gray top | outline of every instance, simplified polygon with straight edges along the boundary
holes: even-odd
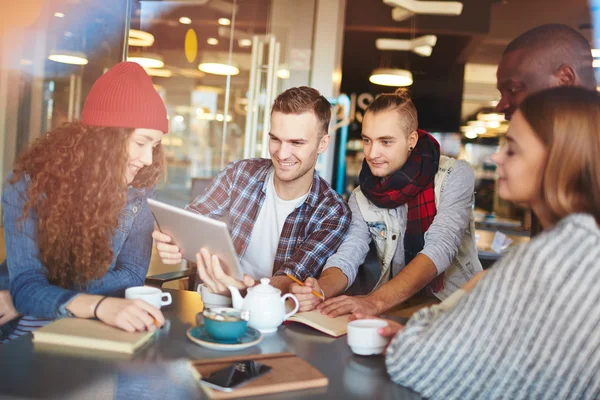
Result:
[[[440,204],[436,204],[437,212],[432,224],[424,236],[425,242],[424,248],[420,253],[429,257],[434,263],[439,274],[449,268],[456,255],[466,228],[468,226],[474,200],[474,190],[475,176],[471,167],[466,161],[458,160],[449,175],[444,190],[441,195]],[[348,279],[348,287],[355,281],[359,266],[363,264],[368,253],[371,237],[368,226],[363,218],[356,200],[355,192],[351,194],[349,205],[352,212],[352,220],[351,225],[345,238],[335,254],[328,259],[323,270],[334,267],[341,269]],[[404,205],[388,211],[395,213],[401,225],[400,236],[397,241],[397,247],[392,262],[392,272],[394,276],[405,267],[404,252],[404,234],[406,229],[407,211],[408,206]]]
[[[600,231],[593,217],[583,214],[576,214],[563,219],[552,229],[537,236],[528,244],[520,245],[494,265],[470,293],[462,297],[452,310],[445,312],[437,308],[423,309],[416,313],[388,347],[386,360],[389,374],[395,382],[412,389],[431,399],[600,399],[600,393],[600,308],[597,303],[600,296],[600,267]]]

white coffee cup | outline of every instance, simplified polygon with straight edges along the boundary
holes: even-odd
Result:
[[[232,305],[232,301],[231,297],[217,294],[211,292],[208,287],[204,284],[200,284],[197,288],[197,292],[201,295],[202,301],[204,305],[210,308],[219,307],[229,307]]]
[[[144,286],[137,287],[132,287],[125,290],[125,298],[130,299],[138,299],[142,300],[155,307],[159,309],[163,306],[168,305],[172,303],[172,298],[170,293],[163,292],[159,289],[154,287]]]
[[[382,354],[388,343],[388,338],[382,336],[378,333],[379,329],[388,326],[387,322],[382,320],[370,319],[366,319],[362,320],[356,320],[347,324],[347,341],[353,352],[358,355],[369,355]]]

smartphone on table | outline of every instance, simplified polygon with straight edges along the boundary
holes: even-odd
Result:
[[[240,386],[254,379],[267,373],[271,370],[271,367],[251,360],[241,361],[211,373],[201,378],[200,383],[214,389],[227,392],[231,392],[235,388]]]

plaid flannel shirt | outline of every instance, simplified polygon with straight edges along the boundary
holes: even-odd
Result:
[[[343,199],[319,176],[315,173],[309,195],[303,204],[295,209],[287,218],[281,233],[273,265],[273,275],[283,275],[289,273],[302,281],[309,277],[318,277],[328,257],[332,255],[340,245],[351,222],[351,211]],[[249,159],[231,163],[213,181],[204,194],[199,196],[185,208],[217,220],[228,213],[227,225],[240,261],[250,241],[252,231],[265,197],[266,188],[264,184],[268,173],[272,168],[271,159]]]

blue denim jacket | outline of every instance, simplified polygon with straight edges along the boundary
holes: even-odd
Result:
[[[125,288],[143,285],[148,270],[152,247],[151,233],[155,222],[145,199],[154,195],[154,189],[139,189],[129,188],[127,204],[119,219],[119,225],[112,239],[113,260],[106,274],[101,278],[91,282],[84,287],[63,288],[49,283],[46,276],[44,267],[38,257],[37,230],[37,215],[32,209],[26,219],[22,220],[23,210],[28,198],[27,191],[30,181],[29,176],[24,176],[14,184],[10,183],[11,173],[6,181],[2,199],[4,210],[4,224],[7,258],[0,267],[0,291],[8,281],[11,295],[16,309],[23,315],[45,318],[59,318],[67,315],[66,306],[74,297],[81,293],[109,295],[121,295]],[[6,279],[2,272],[7,270],[10,280]]]

